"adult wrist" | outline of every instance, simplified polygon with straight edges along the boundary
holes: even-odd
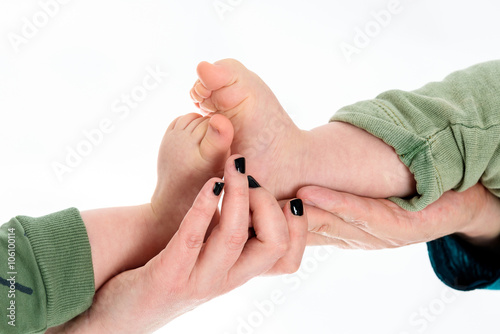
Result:
[[[482,186],[476,186],[481,188],[473,195],[477,198],[469,199],[478,203],[469,222],[458,231],[456,235],[472,245],[481,247],[494,248],[496,249],[500,248],[500,199],[499,199]]]

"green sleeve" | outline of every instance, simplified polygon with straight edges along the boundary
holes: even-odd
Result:
[[[415,176],[418,195],[412,198],[389,198],[406,210],[418,211],[435,201],[447,190],[464,191],[479,181],[495,195],[500,198],[500,61],[492,61],[473,66],[467,69],[453,73],[440,82],[434,82],[412,92],[393,90],[380,94],[376,99],[360,102],[341,109],[332,117],[331,121],[342,121],[364,129],[393,147],[400,158]]]
[[[38,218],[19,216],[0,226],[0,333],[42,333],[48,328],[64,323],[84,311],[91,305],[94,292],[94,276],[90,246],[85,226],[77,209],[73,208]]]

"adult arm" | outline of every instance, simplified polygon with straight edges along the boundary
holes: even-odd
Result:
[[[500,289],[500,200],[479,183],[463,192],[448,191],[439,199],[421,211],[411,212],[403,209],[391,201],[384,199],[373,199],[313,186],[303,188],[299,190],[298,196],[308,203],[308,216],[309,226],[308,245],[335,245],[342,248],[355,249],[370,249],[393,248],[421,242],[427,242],[432,265],[438,277],[448,286],[461,290],[470,290],[478,288]]]

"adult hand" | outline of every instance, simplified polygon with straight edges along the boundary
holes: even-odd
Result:
[[[362,197],[314,186],[305,187],[299,190],[297,196],[303,199],[307,207],[309,226],[308,245],[335,245],[342,248],[371,249],[393,248],[411,244],[430,241],[454,233],[458,233],[472,243],[485,246],[497,241],[500,234],[500,201],[480,184],[476,185],[463,192],[447,191],[440,199],[419,212],[410,212],[402,209],[391,201],[384,199],[374,199]]]
[[[96,294],[92,307],[83,314],[66,324],[52,329],[46,333],[148,333],[154,331],[178,316],[215,297],[223,294],[241,285],[253,277],[265,273],[289,273],[297,270],[306,244],[307,228],[306,216],[293,215],[289,202],[282,210],[272,195],[263,188],[249,189],[247,176],[236,171],[234,160],[237,156],[232,156],[225,165],[225,192],[219,224],[214,228],[204,244],[204,239],[213,215],[218,209],[219,196],[214,194],[214,184],[223,180],[216,178],[209,180],[203,187],[173,238],[164,250],[143,267],[122,273],[108,281]],[[248,240],[248,217],[250,211],[256,236]]]

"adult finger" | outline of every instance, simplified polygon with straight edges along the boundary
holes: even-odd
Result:
[[[288,228],[290,240],[290,248],[284,256],[278,260],[278,262],[265,274],[269,275],[288,274],[296,272],[299,269],[307,242],[308,230],[308,217],[304,206],[301,199],[293,199],[292,201],[288,201],[284,207],[283,210],[284,215],[288,224]]]
[[[413,220],[418,219],[419,215],[402,209],[389,200],[367,198],[333,190],[314,186],[308,186],[299,190],[297,194],[306,203],[330,213],[331,215],[315,210],[310,210],[309,224],[313,224],[311,231],[347,241],[353,248],[374,249],[399,247],[408,243],[412,238],[416,238],[417,234],[426,233],[423,229],[419,232],[414,229],[416,225],[412,224]]]
[[[308,228],[309,234],[308,236],[307,245],[331,245],[345,249],[377,249],[382,247],[381,242],[372,234],[364,230],[365,225],[360,222],[347,222],[333,213],[316,207],[305,205],[308,216]]]
[[[226,186],[218,226],[213,229],[200,256],[200,261],[196,269],[197,273],[207,281],[211,281],[227,273],[239,257],[248,238],[249,187],[247,177],[245,173],[245,159],[240,155],[233,155],[226,162],[224,175]]]
[[[218,178],[212,178],[203,187],[196,198],[192,206],[184,218],[178,230],[164,250],[151,261],[147,264],[155,275],[175,281],[187,279],[191,273],[196,263],[203,244],[206,232],[214,214],[218,208],[218,204],[220,197],[220,193],[225,184]]]
[[[286,254],[290,247],[290,236],[287,222],[284,216],[281,208],[273,195],[263,188],[259,186],[250,189],[250,208],[255,236],[246,243],[245,247],[238,260],[231,269],[228,278],[229,286],[235,287],[244,283],[250,279],[271,269],[276,263],[280,259]]]
[[[353,229],[346,229],[347,225],[341,224],[342,221],[351,226],[370,234],[383,237],[396,231],[404,230],[409,220],[408,212],[400,208],[395,204],[387,200],[367,198],[348,193],[340,192],[325,188],[314,186],[308,186],[298,190],[297,196],[302,199],[306,204],[331,213],[330,220],[335,220],[337,223],[317,224],[310,218],[310,222],[317,225],[315,232],[328,232],[333,236],[339,236],[343,238],[357,239],[357,235]],[[325,219],[327,216],[321,216]],[[312,212],[313,215],[318,213]]]
[[[302,188],[297,192],[297,196],[303,200],[305,204],[310,205],[335,214],[340,218],[346,221],[355,220],[360,213],[366,210],[367,203],[362,200],[363,198],[358,196],[333,190],[326,188],[315,186],[307,186]]]

